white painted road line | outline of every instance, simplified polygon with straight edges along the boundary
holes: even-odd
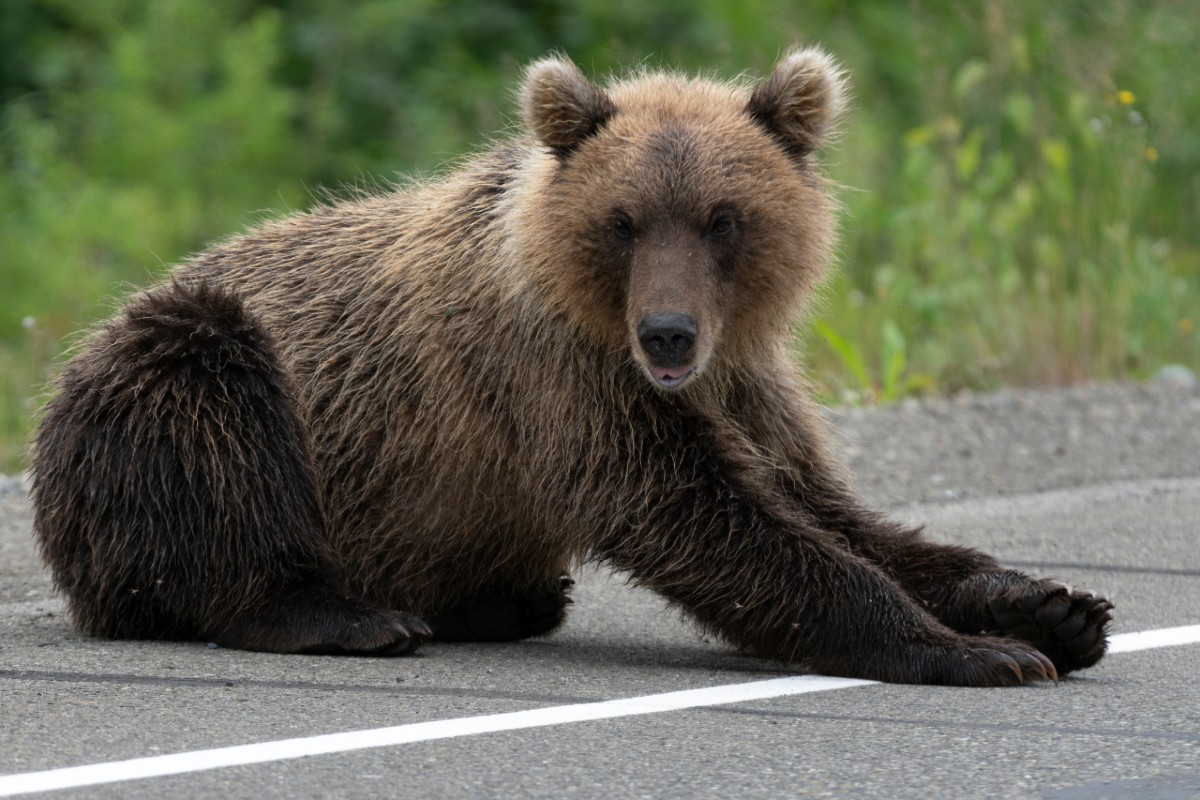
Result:
[[[1200,625],[1186,626],[1116,635],[1110,637],[1107,654],[1130,652],[1161,647],[1191,644],[1200,642]]]
[[[806,675],[607,701],[402,725],[398,726],[282,740],[20,774],[0,776],[0,797],[72,788],[342,752],[480,734],[703,707],[877,684],[872,681]],[[1109,654],[1200,642],[1200,625],[1195,625],[1111,636]]]
[[[560,706],[508,713],[452,719],[198,751],[0,777],[0,797],[198,771],[424,741],[584,721],[604,719],[739,702],[873,684],[869,681],[807,675],[600,702]]]

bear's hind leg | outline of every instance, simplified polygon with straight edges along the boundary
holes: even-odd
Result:
[[[233,294],[211,287],[172,283],[139,296],[66,366],[36,434],[32,464],[34,525],[40,549],[78,625],[89,634],[114,638],[199,639],[237,648],[282,652],[403,653],[429,635],[429,628],[417,617],[371,608],[342,595],[324,537],[322,517],[303,428],[270,337]]]

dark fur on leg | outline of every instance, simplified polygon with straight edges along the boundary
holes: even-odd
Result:
[[[810,517],[781,498],[763,494],[760,481],[755,480],[757,465],[726,446],[731,438],[727,431],[712,432],[703,420],[689,420],[685,429],[664,432],[664,443],[690,442],[682,454],[651,439],[632,446],[641,453],[640,468],[651,476],[674,474],[676,479],[646,480],[644,486],[673,487],[672,492],[639,498],[628,504],[630,519],[600,544],[599,555],[614,566],[631,572],[637,582],[661,593],[690,611],[705,628],[750,651],[785,662],[799,661],[827,674],[897,682],[971,686],[1003,686],[1056,677],[1052,663],[1029,644],[1012,639],[961,634],[940,623],[878,565],[848,550],[843,535],[814,526]]]
[[[1113,604],[1102,596],[1074,589],[1058,581],[1033,579],[1021,572],[1003,569],[993,557],[968,548],[926,541],[919,530],[904,528],[869,512],[850,513],[844,506],[834,518],[854,550],[878,564],[946,626],[962,633],[1011,636],[1030,643],[1051,660],[1060,676],[1098,663],[1107,648],[1107,625],[1112,618]]]
[[[869,512],[850,513],[843,507],[834,518],[855,551],[877,563],[946,626],[962,633],[1011,636],[1030,643],[1051,660],[1060,676],[1098,663],[1107,648],[1107,624],[1112,618],[1113,604],[1104,597],[1074,589],[1056,581],[1035,579],[1016,571],[1003,569],[993,557],[968,548],[926,541],[919,530],[904,528]]]
[[[926,539],[920,529],[904,526],[866,508],[840,476],[821,446],[821,432],[812,427],[819,417],[790,406],[794,401],[755,385],[738,402],[748,407],[773,409],[774,413],[757,418],[777,421],[778,429],[751,429],[753,434],[784,452],[783,467],[775,472],[777,486],[803,509],[816,525],[842,536],[849,550],[873,563],[943,624],[958,632],[975,635],[1001,635],[1025,640],[1049,658],[1060,675],[1094,665],[1103,657],[1107,644],[1107,630],[1113,606],[1106,598],[1087,592],[1077,591],[1055,581],[1040,580],[1003,568],[993,557],[970,548],[937,543]]]
[[[32,465],[35,530],[42,553],[80,628],[94,635],[118,638],[210,639],[232,647],[276,651],[406,652],[429,632],[416,617],[372,609],[340,595],[322,533],[322,519],[305,438],[287,380],[279,368],[272,340],[232,294],[207,287],[169,284],[138,297],[67,366],[37,434]]]

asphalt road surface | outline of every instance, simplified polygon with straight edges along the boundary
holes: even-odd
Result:
[[[1017,392],[833,413],[847,458],[871,502],[902,517],[926,521],[933,537],[987,549],[1011,565],[1107,593],[1118,605],[1113,630],[1122,645],[1095,668],[1054,684],[986,690],[864,684],[839,688],[709,642],[654,596],[603,573],[583,572],[569,624],[552,638],[507,645],[431,645],[403,659],[274,656],[189,644],[95,641],[72,630],[33,549],[21,481],[0,478],[0,797],[74,774],[81,785],[29,796],[106,798],[679,797],[1013,798],[1181,800],[1200,797],[1200,647],[1193,627],[1180,645],[1129,634],[1200,625],[1200,390],[1190,380],[1162,380],[1144,386],[1102,386],[1059,392]],[[132,778],[139,767],[173,774]],[[36,773],[107,763],[78,773]],[[359,730],[362,736],[312,738]]]

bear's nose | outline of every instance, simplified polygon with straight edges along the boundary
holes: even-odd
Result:
[[[698,326],[696,320],[688,314],[674,312],[650,314],[641,320],[637,328],[638,339],[644,351],[654,365],[662,367],[672,367],[686,364],[698,333]]]

